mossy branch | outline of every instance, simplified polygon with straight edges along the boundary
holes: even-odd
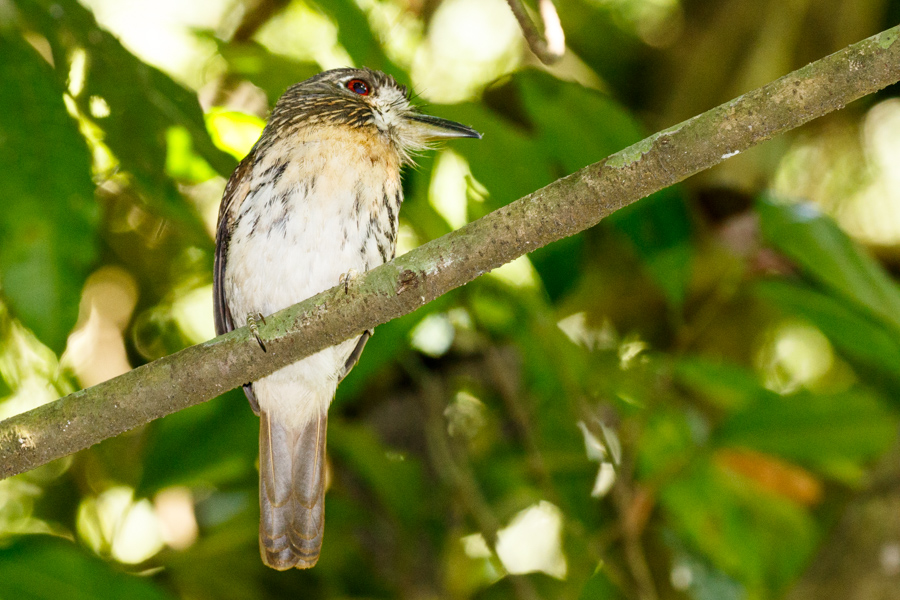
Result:
[[[147,364],[111,380],[0,422],[0,479],[21,473],[163,416],[210,399],[248,381],[258,379],[290,363],[407,313],[499,266],[547,244],[587,229],[617,210],[775,136],[842,107],[859,98],[900,80],[900,27],[895,27],[822,59],[765,86],[657,134],[532,193],[488,215],[365,274],[350,284],[347,293],[341,285],[271,316],[260,331],[269,351],[264,354],[246,327]]]

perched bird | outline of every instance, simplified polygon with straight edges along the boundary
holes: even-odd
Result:
[[[278,101],[259,140],[228,180],[219,212],[214,271],[214,303],[216,328],[218,335],[247,324],[264,351],[256,323],[268,315],[317,294],[394,258],[399,212],[403,198],[400,169],[432,141],[444,138],[481,138],[475,130],[457,123],[423,114],[412,105],[406,89],[389,76],[375,70],[343,68],[325,72],[290,87]],[[277,570],[313,567],[318,559],[323,539],[324,513],[324,466],[327,412],[337,386],[357,361],[371,332],[366,333],[314,354],[244,387],[251,406],[260,419],[260,551],[263,562]]]

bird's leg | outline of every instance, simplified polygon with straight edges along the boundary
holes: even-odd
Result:
[[[251,334],[254,336],[260,347],[266,353],[267,349],[259,334],[258,321],[265,325],[266,323],[264,316],[260,313],[249,313],[246,320]]]
[[[360,274],[357,270],[351,268],[350,270],[340,276],[339,280],[339,284],[343,285],[345,293],[349,293],[349,286],[351,282],[358,278]]]

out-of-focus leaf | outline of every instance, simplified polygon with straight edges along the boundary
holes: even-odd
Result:
[[[397,79],[399,83],[409,85],[409,80],[406,71],[394,64],[386,55],[371,29],[366,15],[357,3],[352,0],[330,0],[332,1],[318,3],[317,7],[323,12],[329,15],[338,25],[338,41],[348,52],[357,66],[365,66],[392,74]]]
[[[678,589],[684,589],[689,597],[693,600],[746,600],[746,591],[742,585],[712,565],[709,560],[688,550],[678,538],[667,531],[664,538],[668,545],[673,546],[674,553],[670,578]]]
[[[726,470],[736,473],[753,481],[762,487],[782,497],[807,506],[814,506],[821,501],[824,490],[821,480],[799,466],[767,454],[751,450],[723,448],[715,452],[715,458],[717,465]]]
[[[175,485],[198,485],[220,487],[254,476],[258,445],[258,419],[253,414],[242,391],[238,388],[216,399],[175,413],[152,423],[147,436],[142,475],[137,493],[147,497],[165,487]]]
[[[635,204],[618,211],[609,218],[609,223],[627,235],[634,245],[642,264],[654,281],[661,289],[669,303],[677,307],[683,303],[690,278],[694,253],[694,247],[691,240],[692,232],[691,217],[683,198],[678,188],[669,188],[643,199]]]
[[[714,433],[714,444],[723,447],[742,447],[773,454],[809,465],[834,477],[851,480],[858,474],[862,462],[877,456],[895,438],[897,419],[879,399],[858,389],[836,394],[817,394],[802,390],[790,396],[782,396],[762,386],[749,369],[725,363],[714,363],[701,358],[692,357],[678,362],[673,372],[678,382],[724,408],[735,409]]]
[[[9,599],[18,598],[36,600],[120,600],[126,598],[130,600],[164,600],[171,597],[145,578],[128,575],[113,569],[101,560],[90,555],[72,543],[61,539],[47,536],[29,536],[17,539],[11,546],[0,549],[0,598]]]
[[[495,91],[499,102],[520,103],[517,122],[495,116],[474,105],[446,107],[441,112],[454,119],[474,126],[485,135],[480,141],[453,147],[466,157],[475,178],[487,188],[489,197],[475,216],[509,203],[591,163],[596,162],[643,138],[642,128],[626,109],[605,95],[537,71],[525,71],[516,74],[503,86]],[[675,188],[652,196],[610,218],[610,222],[632,241],[644,266],[672,303],[678,305],[683,301],[693,254],[690,238],[692,230],[689,212],[679,191]],[[551,298],[557,299],[575,283],[579,275],[581,235],[533,252],[530,257],[543,280]]]
[[[175,584],[179,591],[179,598],[195,598],[199,600],[245,600],[249,598],[266,598],[266,576],[283,574],[266,568],[258,558],[258,526],[259,520],[258,495],[255,482],[252,490],[225,493],[217,491],[196,504],[197,519],[202,533],[188,550],[181,552],[162,552],[153,560],[163,564],[167,581]]]
[[[249,153],[260,136],[265,126],[265,121],[253,115],[227,110],[215,109],[206,115],[207,126],[216,145],[236,158],[241,159]]]
[[[421,466],[413,457],[393,456],[389,451],[374,435],[371,430],[332,419],[329,424],[328,441],[329,452],[348,465],[369,484],[377,497],[392,514],[401,521],[410,524],[415,524],[421,517],[425,508],[424,491],[421,484],[423,480]]]
[[[166,160],[166,173],[174,179],[195,183],[199,183],[207,180],[216,175],[208,163],[195,153],[191,136],[186,129],[180,126],[174,126],[167,131],[166,140],[167,153]]]
[[[317,74],[321,70],[317,64],[298,61],[289,57],[273,53],[258,43],[249,41],[238,44],[226,43],[217,37],[209,35],[217,45],[220,54],[228,64],[229,72],[241,76],[263,90],[272,106],[289,86]]]
[[[525,128],[487,110],[481,105],[469,103],[450,106],[429,107],[428,112],[442,117],[449,118],[476,128],[484,137],[480,140],[466,140],[453,146],[453,151],[465,157],[474,177],[487,188],[488,196],[480,211],[485,213],[505,205],[552,182],[555,178],[544,158],[546,154],[530,133]],[[482,215],[476,212],[473,217]]]
[[[338,388],[335,402],[340,403],[363,392],[369,379],[385,366],[398,361],[409,348],[409,336],[411,331],[425,316],[448,309],[456,303],[456,296],[452,293],[443,296],[413,312],[376,328],[368,342],[358,364],[354,367]]]
[[[621,591],[613,582],[601,565],[588,580],[583,587],[579,596],[579,600],[595,600],[599,599],[610,600],[621,600],[626,597]]]
[[[682,476],[660,490],[660,504],[670,519],[678,536],[709,559],[715,567],[745,583],[762,597],[776,595],[805,565],[814,547],[815,539],[815,525],[810,515],[796,504],[766,492],[751,483],[739,480],[704,459],[692,461],[692,467]]]
[[[636,76],[636,69],[643,53],[651,49],[624,26],[614,13],[618,9],[627,7],[635,11],[645,11],[649,6],[620,3],[595,2],[588,0],[558,0],[556,4],[566,38],[566,45],[580,58],[586,61],[595,72],[616,90],[615,97],[633,97],[647,82],[646,77]]]
[[[643,432],[637,460],[637,475],[644,481],[675,470],[689,461],[698,447],[697,440],[692,431],[691,425],[685,415],[673,410],[659,410],[650,415]]]
[[[534,69],[515,74],[512,82],[518,90],[523,106],[527,113],[540,148],[548,158],[555,159],[562,171],[557,176],[568,174],[597,161],[638,141],[644,136],[643,128],[625,107],[608,96],[574,83],[562,81],[546,73]]]
[[[545,319],[550,305],[540,297],[499,295],[495,305],[502,306],[501,302],[510,306],[507,310],[513,317],[505,334],[514,341],[522,358],[522,373],[525,387],[531,391],[528,397],[520,399],[524,409],[530,416],[536,438],[545,452],[559,453],[565,456],[577,456],[581,468],[588,468],[581,460],[584,455],[583,437],[576,424],[579,413],[579,395],[589,372],[594,365],[584,350],[571,342],[552,320]],[[488,300],[491,296],[485,295],[484,300]],[[533,340],[541,340],[537,345]]]
[[[673,370],[673,374],[679,383],[699,393],[710,402],[723,408],[741,408],[757,400],[761,393],[768,395],[773,393],[762,388],[758,379],[752,371],[739,365],[719,361],[715,361],[699,356],[688,356],[676,361]]]
[[[554,168],[562,159],[558,157],[552,160],[547,159],[549,152],[541,144],[536,131],[527,129],[525,124],[514,122],[487,110],[483,106],[470,103],[440,108],[440,115],[473,126],[484,135],[482,140],[453,145],[453,150],[466,158],[473,175],[488,190],[488,196],[483,203],[469,203],[470,218],[474,219],[507,204],[548,184],[564,173]],[[551,298],[558,298],[577,281],[580,252],[583,245],[583,235],[578,235],[531,253],[529,257],[539,274]],[[516,98],[518,94],[517,82],[528,78],[519,73],[498,92],[504,98]],[[550,105],[544,108],[547,114],[555,109]]]
[[[522,101],[536,129],[538,145],[548,154],[549,162],[560,164],[565,175],[604,158],[640,140],[646,134],[638,122],[624,107],[607,96],[578,85],[562,82],[544,73],[528,71],[514,78],[521,91]],[[689,276],[692,255],[690,214],[677,187],[653,195],[628,209],[619,211],[608,220],[630,238],[649,273],[662,288],[671,303],[678,305],[682,303]]]
[[[870,459],[886,449],[896,436],[897,420],[879,400],[858,389],[836,394],[814,394],[804,391],[788,396],[783,396],[761,389],[758,401],[735,413],[722,424],[715,437],[717,445],[751,448],[827,469],[832,463],[857,462]]]
[[[0,181],[0,194],[5,199],[0,215],[0,284],[10,310],[46,344],[58,353],[63,350],[68,334],[76,322],[82,285],[96,256],[96,227],[99,214],[93,195],[94,188],[91,178],[91,155],[75,121],[68,115],[63,100],[63,93],[50,66],[23,39],[12,36],[0,36],[0,82],[0,163],[7,166]]]
[[[65,57],[77,48],[85,52],[85,73],[83,87],[74,99],[83,115],[91,115],[92,98],[101,98],[109,108],[108,116],[94,118],[103,133],[103,141],[119,160],[122,168],[131,173],[149,203],[167,215],[199,226],[196,216],[182,199],[174,183],[166,174],[166,134],[172,126],[181,126],[189,132],[196,150],[220,175],[227,177],[236,165],[234,159],[215,147],[206,130],[202,112],[195,94],[181,86],[159,70],[144,63],[126,50],[116,38],[98,26],[92,14],[75,0],[23,0],[17,4],[28,24],[47,38],[60,61],[57,65],[57,77],[62,85],[66,82],[69,72]]]
[[[823,215],[811,204],[784,204],[770,197],[760,199],[757,206],[762,230],[766,240],[797,263],[810,277],[893,327],[896,332],[900,332],[900,289],[874,260],[860,249],[833,221]]]
[[[887,379],[893,386],[900,386],[900,343],[897,336],[855,305],[802,285],[776,280],[758,282],[753,288],[761,298],[774,304],[789,314],[795,314],[812,323],[828,337],[840,354],[856,366],[878,378]]]

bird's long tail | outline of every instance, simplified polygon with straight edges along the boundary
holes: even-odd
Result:
[[[318,559],[323,540],[324,520],[325,455],[327,414],[323,413],[300,428],[292,429],[263,409],[260,414],[260,553],[264,563],[277,570],[296,568],[304,569],[313,567]]]

